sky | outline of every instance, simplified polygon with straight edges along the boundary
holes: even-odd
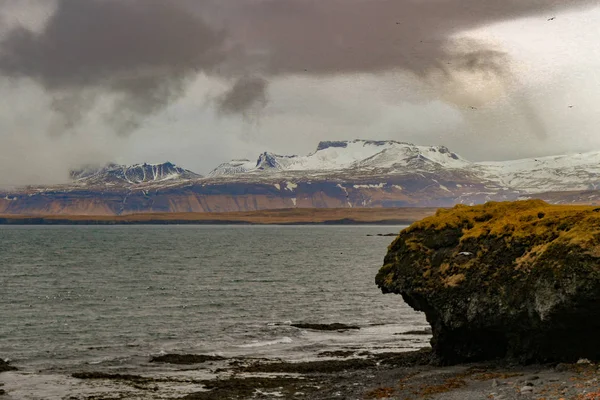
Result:
[[[445,145],[471,161],[498,160],[600,150],[600,114],[596,109],[600,99],[600,1],[596,0],[91,0],[0,0],[0,187],[66,182],[69,170],[86,164],[157,162],[170,161],[204,175],[223,161],[242,158],[255,159],[265,150],[281,154],[309,154],[321,140],[390,139],[425,145]]]

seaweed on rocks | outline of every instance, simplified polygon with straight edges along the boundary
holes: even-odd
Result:
[[[154,382],[158,380],[150,377],[144,377],[139,375],[111,373],[97,372],[76,372],[72,373],[72,377],[77,379],[88,380],[97,380],[101,379],[112,380],[117,380],[138,383],[145,383]]]
[[[325,331],[330,331],[351,330],[359,330],[361,327],[354,325],[348,325],[340,323],[325,324],[309,323],[294,323],[289,326],[295,327],[301,329],[307,329]]]
[[[300,391],[305,394],[316,389],[310,380],[288,377],[250,377],[244,378],[232,377],[225,379],[220,379],[204,382],[204,388],[208,391],[196,392],[183,397],[184,400],[225,400],[244,399],[251,398],[258,391],[271,391],[275,393],[274,397],[284,396],[284,398],[291,398]]]
[[[162,363],[182,365],[188,365],[199,364],[207,362],[216,361],[221,361],[226,359],[224,357],[208,355],[181,354],[180,354],[167,354],[165,355],[155,356],[151,358],[150,362],[157,363]]]

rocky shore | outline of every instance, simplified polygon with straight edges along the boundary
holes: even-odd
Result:
[[[600,400],[600,366],[587,360],[572,364],[519,365],[501,361],[491,361],[450,366],[439,366],[430,348],[415,352],[399,353],[365,353],[339,356],[317,361],[291,362],[276,360],[233,359],[225,360],[226,367],[217,367],[212,357],[200,355],[167,355],[162,361],[174,361],[171,374],[139,375],[130,373],[85,371],[72,373],[72,379],[96,389],[91,395],[78,394],[65,398],[82,400],[103,399],[169,399],[208,400],[270,399],[274,398],[324,400],[328,399],[473,400],[491,399],[500,400],[534,399],[557,400]],[[208,370],[217,374],[214,379],[183,378],[182,373],[201,373]],[[0,382],[0,395],[4,399],[13,399],[9,385],[4,389]],[[169,394],[174,387],[187,387],[188,394],[174,396]]]

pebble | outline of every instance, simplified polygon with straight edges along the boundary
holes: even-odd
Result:
[[[569,366],[568,364],[560,363],[555,367],[555,371],[560,372],[565,372],[569,370]]]
[[[525,386],[520,389],[521,394],[528,394],[533,392],[533,387],[531,386]]]

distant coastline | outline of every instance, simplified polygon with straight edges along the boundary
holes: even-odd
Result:
[[[362,225],[369,224],[392,225],[402,225],[409,224],[434,214],[437,208],[414,208],[379,208],[341,209],[283,209],[248,212],[200,213],[145,213],[116,216],[100,215],[0,215],[0,225],[196,225],[334,225]]]

